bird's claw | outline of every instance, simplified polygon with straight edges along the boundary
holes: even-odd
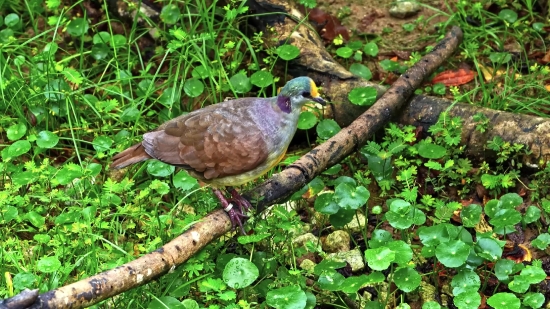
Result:
[[[251,209],[251,204],[245,199],[241,196],[233,188],[231,191],[232,198],[229,202],[221,191],[217,189],[213,189],[214,193],[221,203],[224,210],[228,215],[233,227],[239,226],[240,229],[243,235],[246,235],[243,225],[243,221],[240,219],[246,219],[249,217],[244,214],[243,210],[247,211]]]

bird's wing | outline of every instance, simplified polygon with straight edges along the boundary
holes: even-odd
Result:
[[[147,153],[154,158],[170,164],[193,170],[207,180],[244,173],[253,169],[264,163],[269,154],[266,142],[261,131],[245,112],[239,112],[239,110],[226,110],[222,109],[215,112],[197,112],[189,114],[167,124],[163,129],[145,134],[143,144]]]

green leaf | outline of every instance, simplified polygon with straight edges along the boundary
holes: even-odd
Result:
[[[365,259],[367,260],[368,266],[374,270],[381,271],[387,269],[394,260],[395,258],[395,252],[386,247],[380,247],[373,249],[367,249],[365,252]]]
[[[7,128],[6,132],[9,140],[14,141],[19,139],[24,136],[27,131],[27,126],[23,123],[17,123]]]
[[[148,162],[147,167],[147,172],[152,175],[158,177],[167,177],[172,174],[175,170],[175,166],[170,165],[166,163],[157,160],[153,160]]]
[[[363,51],[365,54],[370,56],[373,57],[377,56],[379,52],[379,49],[376,43],[372,42],[370,42],[364,45]]]
[[[166,308],[173,309],[186,309],[186,308],[178,299],[171,296],[161,296],[159,297],[154,299],[148,304],[147,309],[168,309]]]
[[[355,210],[364,205],[367,201],[370,196],[370,192],[363,186],[359,186],[355,188],[347,184],[339,184],[335,189],[334,199],[339,206],[346,210]]]
[[[7,154],[9,159],[10,158],[16,157],[22,155],[26,153],[31,149],[31,145],[29,141],[25,140],[19,140],[10,145],[7,149]]]
[[[319,195],[318,195],[315,201],[314,206],[315,210],[321,213],[326,214],[336,214],[340,208],[336,202],[333,199],[334,194],[332,193],[324,193]]]
[[[413,253],[411,248],[410,245],[405,242],[401,240],[396,240],[388,243],[387,242],[387,247],[395,253],[395,258],[394,262],[395,262],[400,266],[406,266],[412,259]]]
[[[406,293],[412,292],[419,287],[421,281],[421,277],[415,269],[408,267],[401,267],[396,270],[394,274],[394,282],[398,288]]]
[[[212,68],[211,70],[207,65],[202,64],[204,65],[200,65],[194,68],[192,72],[192,77],[200,79],[205,79],[209,77],[210,76],[210,72],[212,72]]]
[[[192,98],[197,97],[204,92],[204,84],[200,80],[193,78],[190,79],[187,79],[184,84],[184,91],[186,95]]]
[[[473,227],[480,222],[480,221],[482,210],[481,206],[475,204],[471,204],[471,205],[464,207],[461,212],[460,215],[462,222],[465,227]]]
[[[272,75],[271,72],[265,71],[258,71],[251,75],[251,76],[250,80],[253,85],[263,88],[272,85],[274,80]]]
[[[7,17],[4,18],[4,22],[6,26],[10,28],[14,28],[17,27],[20,21],[20,16],[14,13],[11,13],[5,16]],[[1,19],[1,14],[0,17]]]
[[[376,88],[372,87],[356,87],[348,94],[348,98],[350,102],[356,105],[363,106],[371,106],[376,102],[377,92]]]
[[[427,301],[422,305],[422,309],[440,309],[441,307],[441,305],[435,301]],[[462,308],[461,306],[460,308]]]
[[[478,309],[481,303],[481,298],[480,294],[476,291],[470,291],[455,296],[453,301],[455,305],[456,306],[461,309]]]
[[[34,274],[28,273],[17,273],[13,278],[13,285],[15,288],[19,290],[23,290],[27,288],[29,289],[33,288],[37,280],[37,278]]]
[[[316,116],[312,113],[308,111],[305,111],[300,114],[297,127],[300,129],[305,130],[312,128],[316,124],[318,120]]]
[[[281,288],[275,289],[268,292],[266,298],[266,302],[268,305],[277,309],[304,309],[306,305],[307,299],[306,293],[298,286],[289,286]]]
[[[324,290],[331,291],[337,291],[341,290],[341,286],[344,282],[345,280],[344,276],[339,273],[334,271],[335,272],[326,272],[320,275],[318,280],[317,283],[320,288]]]
[[[389,242],[393,240],[391,233],[385,230],[381,229],[376,229],[372,233],[370,241],[368,243],[371,249],[379,248],[380,247],[384,246]]]
[[[105,44],[105,45],[109,43],[111,39],[111,36],[109,32],[103,31],[101,31],[93,35],[92,41],[94,45],[97,44]]]
[[[473,291],[478,291],[481,285],[481,282],[478,274],[470,269],[461,269],[453,278],[451,284],[453,288],[452,292],[455,296],[463,293],[467,293]]]
[[[110,48],[105,44],[94,44],[96,45],[92,46],[90,55],[96,60],[101,60],[105,59],[109,56],[110,52]]]
[[[436,256],[441,263],[447,267],[456,268],[464,264],[470,252],[470,246],[463,242],[459,240],[452,240],[446,243],[438,245],[436,249]]]
[[[496,309],[519,309],[521,304],[520,305],[520,301],[514,294],[501,292],[502,293],[497,293],[487,299],[487,303],[491,306]]]
[[[0,209],[0,223],[4,224],[8,223],[13,220],[17,217],[19,213],[17,208],[12,206],[5,206],[1,208]]]
[[[132,122],[136,121],[140,114],[140,111],[134,106],[132,106],[124,110],[120,116],[120,120],[123,122]]]
[[[259,271],[255,264],[246,259],[242,258],[234,258],[226,264],[223,274],[223,279],[226,284],[232,288],[238,289],[242,289],[248,286],[254,282],[259,276]]]
[[[349,71],[353,74],[362,78],[366,80],[370,80],[372,77],[372,73],[369,68],[362,64],[356,63],[355,63],[350,66]]]
[[[348,293],[348,294],[355,293],[364,285],[368,284],[369,283],[369,279],[365,274],[358,276],[352,276],[345,279],[340,288],[343,292]]]
[[[70,21],[68,25],[67,26],[67,32],[72,36],[80,36],[84,35],[88,31],[89,27],[87,20],[83,18],[77,18],[71,21]]]
[[[319,138],[324,139],[328,139],[332,137],[338,133],[341,129],[337,122],[331,119],[325,119],[318,123],[316,130],[319,137]]]
[[[543,294],[538,292],[529,292],[524,295],[523,300],[523,305],[526,306],[530,307],[534,309],[537,308],[541,308],[545,301],[545,298]]]
[[[38,133],[38,134],[36,142],[39,147],[43,148],[47,148],[47,149],[55,147],[58,143],[59,141],[59,137],[55,134],[49,131],[42,131]]]
[[[182,170],[177,173],[173,178],[173,183],[174,187],[179,189],[183,191],[187,191],[192,189],[198,185],[198,180],[190,176],[188,172],[184,170]]]
[[[503,281],[508,280],[510,275],[512,275],[515,263],[514,261],[506,259],[499,259],[495,264],[494,270],[495,272],[495,276],[496,276],[498,280]]]
[[[498,211],[497,212],[494,217],[489,220],[489,223],[495,227],[502,227],[507,226],[514,225],[520,222],[522,218],[520,213],[517,210],[513,209],[502,209]]]
[[[108,137],[104,136],[99,136],[95,137],[92,143],[93,148],[98,152],[104,152],[108,151],[111,147],[113,143],[113,140]]]
[[[161,20],[165,23],[171,25],[176,23],[179,19],[181,15],[181,12],[178,6],[173,4],[169,4],[171,5],[165,5],[162,9],[160,16]]]
[[[528,207],[522,220],[523,220],[523,222],[527,224],[535,222],[539,220],[541,215],[541,210],[537,207],[532,205]]]
[[[446,148],[431,143],[423,142],[424,143],[419,143],[417,147],[419,155],[425,158],[430,159],[439,159],[446,155]]]
[[[540,250],[545,250],[550,244],[550,234],[548,233],[542,233],[538,235],[536,239],[531,242],[531,245],[536,248]]]
[[[516,193],[509,193],[502,196],[501,195],[500,201],[502,204],[502,208],[511,209],[522,204],[523,203],[523,199]]]
[[[74,69],[75,68],[64,68],[62,72],[62,73],[68,81],[77,85],[81,85],[84,80],[80,72]]]
[[[516,12],[509,9],[504,9],[499,12],[498,16],[507,22],[511,24],[517,21],[518,15]]]
[[[41,259],[37,262],[37,269],[42,272],[45,273],[52,273],[60,269],[61,267],[61,263],[58,258],[54,256],[49,256],[51,257],[45,257]]]
[[[483,258],[489,261],[493,262],[499,259],[502,255],[502,249],[498,242],[491,238],[478,238],[475,249],[478,255]]]
[[[236,93],[245,93],[249,92],[252,88],[252,85],[249,78],[246,75],[242,73],[238,73],[230,78],[230,83]]]
[[[347,224],[352,221],[352,220],[355,216],[356,210],[349,210],[341,208],[340,208],[336,214],[330,215],[329,220],[330,224],[337,228],[341,228],[345,226]]]
[[[286,61],[288,61],[294,59],[298,57],[300,53],[300,51],[296,46],[290,45],[280,45],[276,50],[277,53],[280,58]]]
[[[338,56],[346,59],[352,56],[353,52],[353,49],[349,48],[351,47],[343,46],[345,47],[341,47],[336,50],[336,53]]]

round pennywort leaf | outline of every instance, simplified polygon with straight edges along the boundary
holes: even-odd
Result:
[[[340,126],[334,120],[330,119],[325,119],[318,123],[316,130],[318,135],[321,139],[328,139],[332,137],[336,134],[341,130]]]
[[[394,282],[399,289],[407,293],[412,291],[416,289],[420,285],[421,277],[415,269],[408,267],[402,267],[397,270],[394,275]]]
[[[175,24],[178,20],[180,18],[181,14],[180,10],[177,5],[171,4],[172,5],[168,5],[164,6],[161,12],[160,17],[163,22],[167,24]]]
[[[496,309],[519,309],[521,304],[520,301],[514,294],[510,293],[500,292],[502,293],[497,293],[487,299],[487,303],[491,306]]]
[[[36,142],[39,147],[48,149],[51,148],[55,147],[59,141],[59,137],[54,133],[49,131],[42,131],[38,133],[38,134]]]
[[[39,271],[46,273],[51,273],[56,271],[60,269],[61,265],[61,263],[57,257],[52,256],[50,257],[45,257],[39,260],[37,264],[37,267]]]
[[[109,150],[113,143],[113,140],[108,137],[104,136],[98,136],[93,140],[92,144],[93,148],[98,152],[104,152],[108,150]]]
[[[256,265],[248,260],[243,258],[232,258],[226,265],[224,269],[223,275],[223,279],[226,284],[232,288],[239,289],[245,288],[251,284],[257,279],[259,275],[259,271]]]
[[[470,246],[463,242],[458,240],[454,240],[443,244],[438,245],[436,249],[436,256],[441,263],[447,267],[451,267],[455,268],[463,265],[467,258],[470,252]]]
[[[250,80],[253,85],[263,88],[269,86],[273,84],[273,76],[270,72],[266,71],[258,71],[251,75],[251,76]]]
[[[147,172],[152,175],[158,177],[166,177],[170,175],[175,171],[175,167],[166,163],[160,161],[154,160],[155,161],[150,161],[147,166]]]
[[[184,91],[188,96],[193,98],[199,96],[204,90],[204,84],[200,80],[193,78],[186,80],[184,84]]]
[[[300,52],[300,51],[296,46],[290,45],[282,45],[277,48],[276,51],[280,58],[287,61],[294,59],[299,56]]]
[[[376,89],[373,87],[357,87],[352,90],[348,95],[348,100],[349,98],[350,102],[356,105],[363,106],[370,106],[375,103],[376,99],[377,93]]]
[[[230,83],[236,93],[245,93],[249,92],[252,88],[252,85],[249,78],[244,74],[243,73],[239,73],[230,78]]]
[[[14,141],[19,139],[24,136],[27,131],[27,126],[23,123],[16,123],[7,128],[6,132],[9,140]]]
[[[312,128],[316,124],[318,120],[316,116],[311,112],[305,111],[300,114],[298,122],[298,128],[304,130],[306,130]]]
[[[372,77],[372,73],[369,68],[362,64],[356,63],[355,63],[351,65],[349,71],[355,75],[361,77],[366,80],[370,80]]]
[[[305,308],[307,301],[307,297],[305,292],[298,286],[289,286],[270,291],[267,293],[266,300],[267,304],[277,309],[301,309]]]
[[[89,27],[88,22],[83,18],[77,18],[73,20],[68,23],[67,28],[67,32],[72,36],[81,36],[85,34],[88,31]]]

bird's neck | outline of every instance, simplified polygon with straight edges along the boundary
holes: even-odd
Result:
[[[276,103],[279,109],[283,112],[288,114],[291,113],[291,101],[290,97],[287,97],[282,95],[278,95],[277,98]]]

